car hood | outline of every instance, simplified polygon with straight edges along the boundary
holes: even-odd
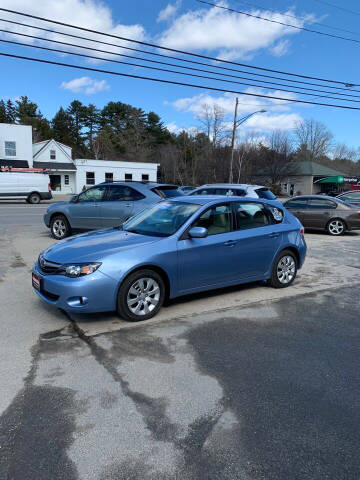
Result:
[[[80,262],[92,262],[101,261],[104,257],[130,249],[161,240],[162,237],[154,237],[141,235],[124,231],[117,228],[108,228],[110,229],[99,230],[79,235],[65,239],[53,245],[44,251],[43,255],[46,260],[62,264]]]
[[[51,204],[48,206],[48,210],[56,209],[57,207],[61,205],[61,206],[64,205],[68,205],[72,202],[68,201],[62,201],[64,202],[59,202]]]

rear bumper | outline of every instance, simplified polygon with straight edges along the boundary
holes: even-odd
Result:
[[[98,270],[89,276],[77,278],[71,278],[60,275],[43,275],[39,269],[37,262],[33,268],[32,272],[36,274],[41,283],[41,290],[33,289],[40,298],[47,303],[70,313],[92,313],[110,311],[116,310],[117,282]]]

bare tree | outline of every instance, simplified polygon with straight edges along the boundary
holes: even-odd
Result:
[[[308,119],[297,122],[294,132],[298,150],[299,158],[302,160],[307,160],[314,161],[327,154],[331,147],[331,143],[333,139],[333,135],[324,124],[313,119]]]

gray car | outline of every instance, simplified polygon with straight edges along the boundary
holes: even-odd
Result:
[[[360,230],[360,207],[356,207],[346,203],[340,199],[328,196],[308,195],[310,196],[296,196],[284,203],[284,206],[294,215],[298,218],[305,228],[314,229],[325,230],[330,234],[336,236],[343,234],[346,230]]]
[[[176,185],[163,184],[148,182],[106,182],[94,186],[75,196],[69,201],[50,205],[44,216],[44,222],[51,231],[52,236],[56,239],[62,239],[70,235],[75,231],[87,230],[118,226],[142,210],[167,198],[183,196]]]
[[[277,197],[273,194],[269,188],[264,186],[244,184],[230,184],[224,183],[222,184],[207,184],[197,188],[188,194],[191,195],[215,195],[238,196],[245,197],[260,198],[270,200],[276,200]]]

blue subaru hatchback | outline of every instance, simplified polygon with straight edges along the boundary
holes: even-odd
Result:
[[[279,203],[264,199],[187,196],[163,201],[141,212],[121,226],[92,232],[62,240],[41,253],[33,269],[32,282],[35,291],[44,301],[66,311],[76,313],[87,313],[117,310],[122,318],[133,321],[151,318],[159,311],[166,297],[170,298],[201,291],[237,284],[267,279],[274,288],[286,287],[292,284],[305,259],[306,249],[303,226],[290,212],[279,207]]]

